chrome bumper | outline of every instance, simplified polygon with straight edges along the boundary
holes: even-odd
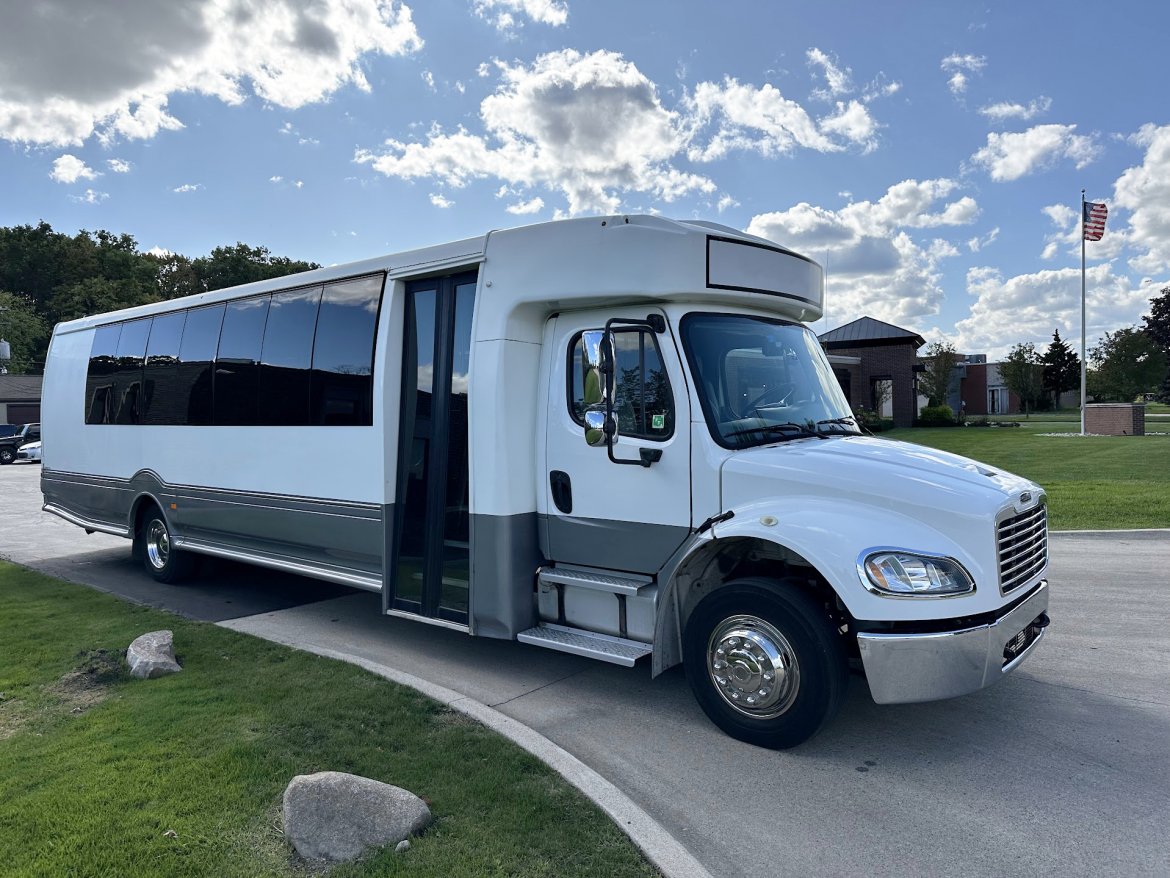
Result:
[[[1046,611],[1048,606],[1048,584],[1042,581],[1029,597],[1009,612],[992,623],[955,631],[915,634],[859,633],[857,637],[873,700],[879,704],[919,702],[949,698],[969,693],[993,684],[1020,664],[1036,647],[1043,638],[1045,629],[1021,652],[1005,664],[1004,653],[1006,645]]]

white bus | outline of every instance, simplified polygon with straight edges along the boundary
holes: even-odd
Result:
[[[862,435],[808,322],[822,316],[823,274],[817,263],[770,242],[712,223],[615,216],[548,223],[63,323],[54,330],[44,384],[44,508],[83,528],[128,537],[152,577],[171,583],[189,573],[196,555],[224,557],[379,592],[384,612],[483,636],[510,639],[627,665],[649,655],[654,675],[682,661],[702,709],[730,735],[764,746],[791,747],[818,731],[843,699],[850,662],[861,665],[878,703],[921,701],[968,693],[998,680],[1034,650],[1048,623],[1046,506],[1043,490],[1031,482],[953,455]]]

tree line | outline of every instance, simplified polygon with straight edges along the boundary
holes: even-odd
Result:
[[[1086,394],[1090,402],[1133,402],[1152,394],[1160,402],[1170,403],[1170,285],[1151,300],[1150,313],[1143,316],[1141,324],[1107,332],[1099,343],[1088,351]],[[1033,343],[1017,343],[998,366],[1001,379],[1009,391],[1018,397],[1024,412],[1058,408],[1061,394],[1080,388],[1081,359],[1057,331],[1042,354]],[[925,370],[919,383],[920,391],[929,398],[931,407],[945,405],[954,380],[953,374],[962,357],[949,342],[935,342],[926,350]]]
[[[60,321],[189,295],[318,268],[319,264],[272,255],[266,247],[238,244],[213,248],[210,254],[193,258],[177,253],[142,252],[132,235],[82,230],[73,236],[59,232],[43,221],[35,225],[0,227],[0,336],[11,344],[11,360],[5,364],[11,374],[42,372],[52,327]]]

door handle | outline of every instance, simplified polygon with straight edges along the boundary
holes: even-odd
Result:
[[[572,497],[571,480],[568,474],[562,471],[555,470],[550,472],[550,485],[553,501],[559,511],[565,514],[572,514]]]

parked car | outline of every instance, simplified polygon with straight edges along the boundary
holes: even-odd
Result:
[[[0,465],[6,465],[15,461],[20,448],[24,445],[31,443],[39,443],[41,438],[40,423],[22,425],[17,433],[8,437],[0,438]]]
[[[17,459],[31,461],[39,464],[42,460],[42,446],[40,441],[29,443],[20,447],[17,453]]]
[[[0,439],[10,437],[18,434],[22,430],[22,425],[4,424],[0,426]]]

